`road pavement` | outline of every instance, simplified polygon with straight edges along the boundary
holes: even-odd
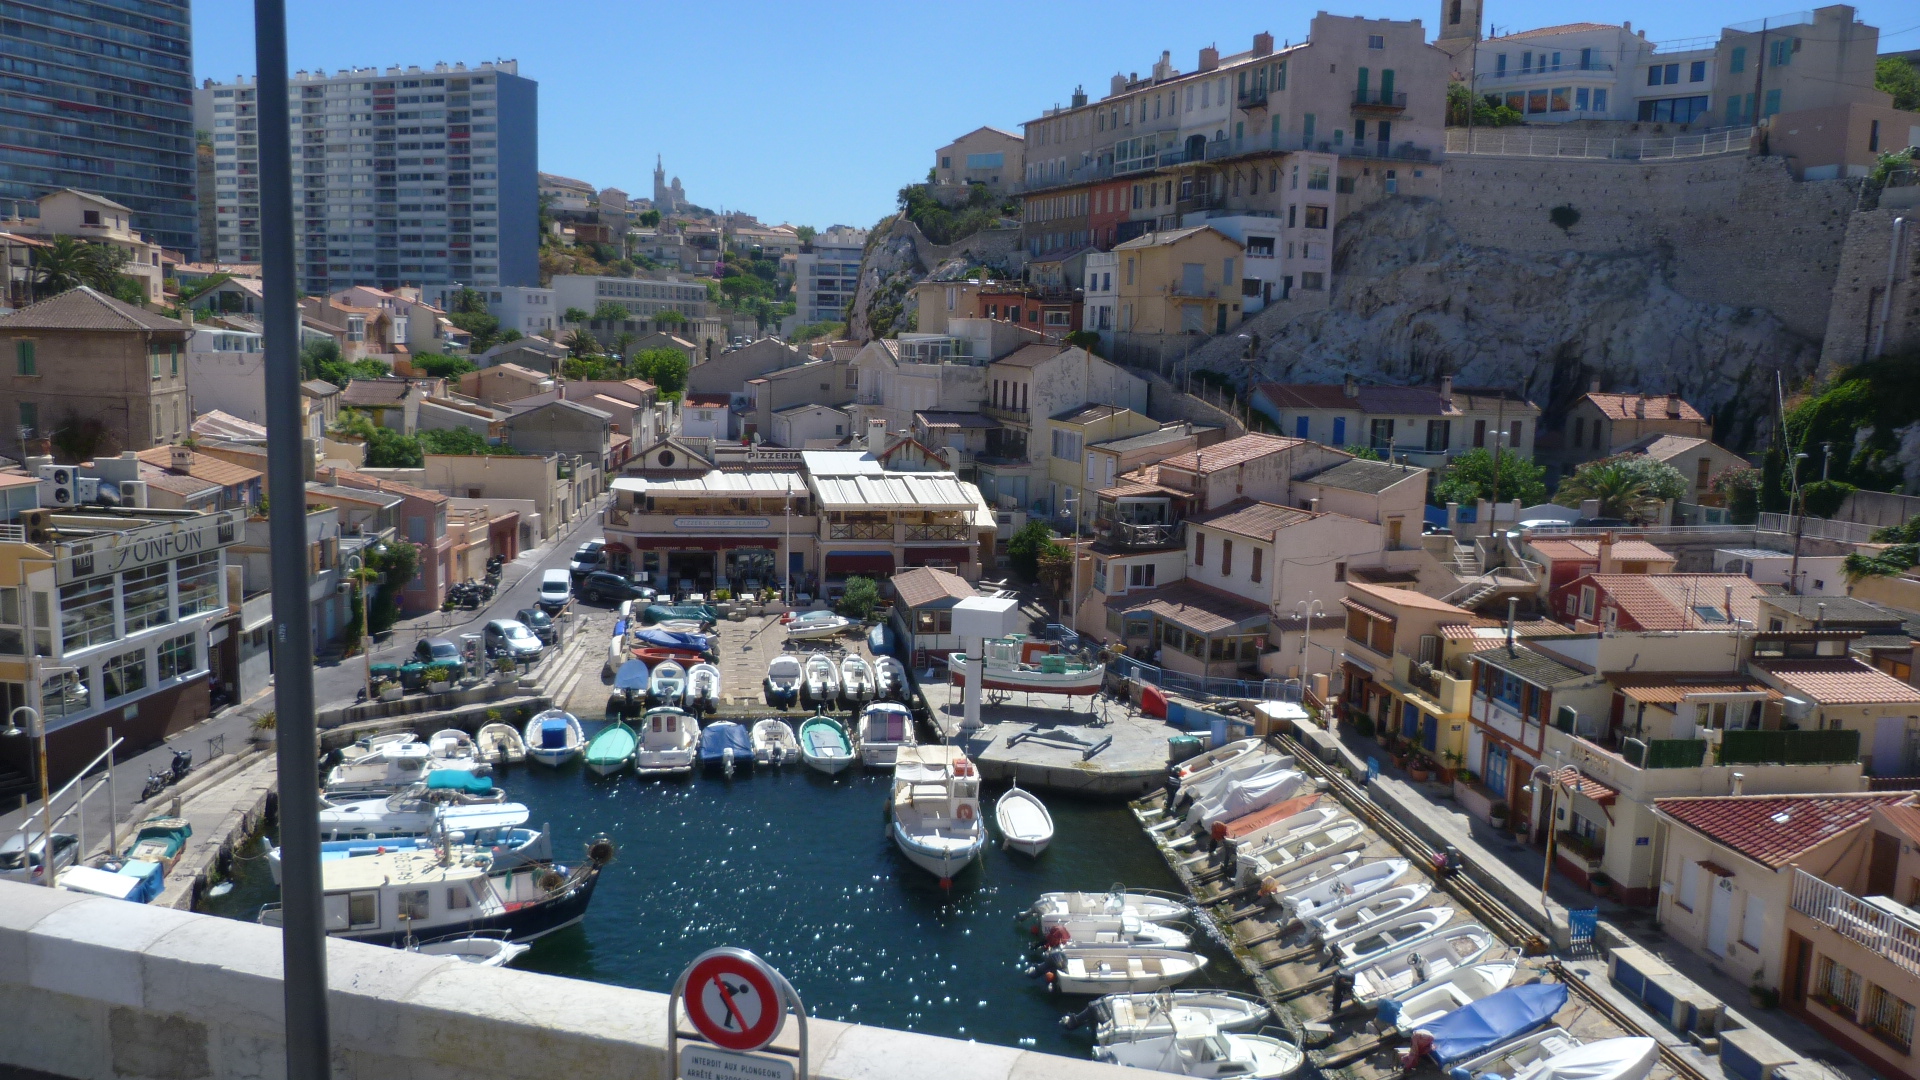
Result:
[[[503,567],[502,584],[492,601],[475,610],[431,613],[400,621],[372,651],[372,662],[399,661],[424,637],[448,637],[457,641],[462,633],[477,633],[489,619],[514,617],[518,609],[534,606],[541,573],[550,568],[564,568],[581,542],[601,536],[598,502],[554,538]],[[249,701],[230,707],[156,745],[131,751],[123,746],[114,766],[113,801],[122,821],[151,815],[137,803],[149,771],[166,771],[175,749],[192,750],[197,771],[217,752],[237,753],[244,750],[254,719],[275,709],[271,688]],[[315,666],[315,707],[352,702],[365,685],[366,659],[356,656]],[[109,799],[104,789],[90,798],[85,809],[84,835],[88,848],[107,833]],[[32,814],[38,831],[38,799],[33,799],[24,810],[16,804],[0,816],[0,841],[11,836],[25,816]],[[57,832],[81,833],[77,814],[54,826]],[[73,795],[55,801],[55,816],[72,807]],[[156,807],[165,805],[167,793],[155,798]],[[98,774],[83,785],[91,787]]]

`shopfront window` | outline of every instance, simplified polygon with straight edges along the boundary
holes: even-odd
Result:
[[[102,667],[102,677],[106,701],[110,701],[137,693],[148,686],[146,654],[142,651],[122,655],[106,661]]]
[[[205,554],[183,558],[177,563],[178,577],[178,616],[184,618],[199,612],[213,610],[219,603],[219,579],[221,558],[219,552],[210,552]]]
[[[123,598],[127,634],[132,634],[171,621],[169,593],[168,567],[167,563],[158,563],[127,572],[123,576]]]
[[[64,584],[59,589],[63,651],[70,652],[115,640],[114,605],[115,582],[112,574]]]
[[[158,651],[159,678],[163,680],[173,679],[190,673],[198,669],[195,634],[184,634],[161,642]]]
[[[43,679],[41,710],[43,718],[48,721],[82,712],[90,707],[90,692],[87,682],[89,671],[83,667],[73,671],[50,674]]]

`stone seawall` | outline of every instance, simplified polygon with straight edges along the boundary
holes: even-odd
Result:
[[[8,1018],[0,1065],[86,1080],[237,1080],[284,1075],[280,932],[262,926],[0,881],[0,1014]],[[335,940],[328,947],[334,1076],[343,1080],[521,1080],[532,1075],[591,1080],[668,1080],[665,995],[519,971],[475,968],[462,962]],[[1044,1080],[1118,1080],[1128,1074],[1112,1066],[1010,1048],[815,1019],[810,1024],[811,1072],[823,1080]],[[782,1043],[792,1045],[791,1023]]]

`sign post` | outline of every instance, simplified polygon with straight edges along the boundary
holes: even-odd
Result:
[[[784,977],[754,953],[725,946],[699,955],[681,975],[671,993],[669,1007],[669,1056],[679,1080],[804,1080],[809,1075],[807,1017],[797,992]],[[797,1052],[768,1048],[784,1027],[790,1009],[798,1022]],[[694,1031],[684,1040],[679,1018],[683,1010]]]

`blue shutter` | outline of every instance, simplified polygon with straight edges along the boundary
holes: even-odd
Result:
[[[1303,439],[1309,438],[1310,422],[1310,418],[1304,414],[1296,418],[1296,437]]]
[[[1336,417],[1333,422],[1332,437],[1332,446],[1343,447],[1346,441],[1346,417]]]

